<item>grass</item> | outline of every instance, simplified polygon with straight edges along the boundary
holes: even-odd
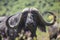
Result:
[[[37,29],[36,33],[37,35],[37,39],[40,40],[49,40],[49,36],[48,31],[44,32],[43,32],[38,29]],[[15,39],[18,40],[18,39],[19,38]],[[47,30],[48,30],[48,29],[47,28]]]

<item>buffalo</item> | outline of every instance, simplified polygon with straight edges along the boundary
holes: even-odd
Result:
[[[56,15],[55,17],[54,13],[50,12],[46,12],[44,13],[49,13],[54,16],[53,22],[52,23],[48,23],[44,21],[44,20],[37,9],[35,8],[26,8],[23,10],[23,14],[28,16],[27,17],[27,19],[24,15],[23,21],[24,19],[26,20],[22,22],[24,22],[24,26],[26,26],[22,29],[24,30],[24,34],[31,34],[28,36],[33,40],[35,36],[37,38],[36,32],[37,28],[37,27],[44,32],[46,32],[46,27],[45,29],[46,24],[48,26],[50,26],[54,24],[56,20]],[[25,35],[27,36],[29,35]],[[23,16],[22,15],[22,17],[23,17]],[[28,37],[26,37],[26,38],[27,38]],[[37,40],[37,39],[36,38],[36,40]]]
[[[52,38],[56,39],[57,37],[58,31],[59,31],[58,27],[58,23],[56,21],[55,24],[50,26],[48,29],[49,36],[50,40],[54,39]]]
[[[27,37],[25,39],[29,39],[30,38],[30,40],[31,40],[35,39],[33,38],[36,37],[36,40],[37,40],[37,35],[36,34],[37,26],[41,31],[46,32],[46,27],[44,26],[50,26],[54,24],[56,20],[56,15],[55,17],[54,13],[50,12],[43,12],[45,13],[49,13],[54,16],[53,22],[51,23],[49,23],[45,22],[45,21],[42,17],[39,11],[35,8],[26,8],[20,13],[18,13],[14,15],[7,17],[7,20],[3,22],[4,24],[5,22],[6,28],[5,26],[7,36],[9,37],[9,40],[15,40],[16,37],[20,35],[17,34],[21,33],[22,29],[23,31],[23,37],[24,35]],[[25,40],[21,37],[22,38],[18,40]],[[2,26],[4,27],[3,24]],[[28,35],[25,34],[30,34]],[[2,24],[3,23],[1,23],[1,24]],[[4,30],[4,32],[5,32],[5,31]],[[29,37],[29,38],[28,38],[28,37]]]
[[[0,35],[3,35],[1,36],[0,36],[1,40],[2,40],[2,36],[4,40],[5,38],[6,40],[7,36],[6,33],[7,35],[7,30],[6,21],[8,17],[9,16],[1,16],[0,19]]]

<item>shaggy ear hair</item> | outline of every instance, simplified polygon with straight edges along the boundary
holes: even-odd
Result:
[[[21,16],[20,14],[17,14],[13,15],[9,17],[8,18],[6,21],[7,28],[8,27],[14,27],[18,25],[20,20]]]
[[[38,24],[38,29],[43,32],[46,32],[46,26],[42,24],[40,24],[39,26]]]
[[[9,18],[8,23],[10,26],[11,27],[17,26],[19,23],[21,16],[18,14],[14,15],[13,16]]]

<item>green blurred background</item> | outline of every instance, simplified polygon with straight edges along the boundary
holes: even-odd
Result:
[[[18,12],[21,12],[24,8],[29,7],[33,7],[37,8],[40,12],[41,14],[45,12],[43,11],[50,11],[54,12],[57,17],[57,21],[59,24],[60,18],[59,20],[60,16],[60,0],[0,0],[0,16],[4,14],[8,15],[12,15]],[[39,40],[49,40],[48,35],[49,37],[48,32],[48,31],[45,33],[38,30],[40,29],[37,29],[37,33],[38,37]],[[48,27],[46,27],[46,30],[48,30]],[[46,19],[47,19],[47,17],[43,18]],[[47,16],[47,15],[46,14],[46,16]]]

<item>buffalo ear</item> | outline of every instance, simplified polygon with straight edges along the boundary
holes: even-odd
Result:
[[[8,23],[10,27],[14,27],[18,25],[19,21],[20,21],[18,16],[12,16],[8,21]]]
[[[43,24],[43,26],[38,26],[38,30],[39,28],[42,32],[46,32],[46,28]]]

